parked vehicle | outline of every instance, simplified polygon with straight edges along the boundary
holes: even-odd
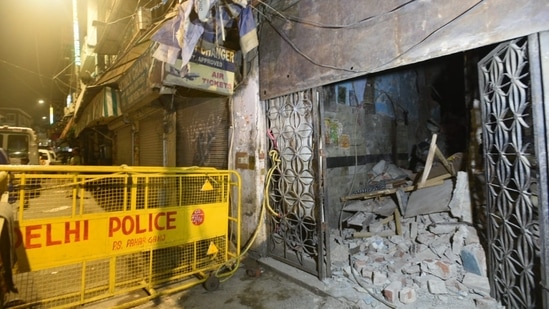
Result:
[[[50,165],[61,164],[57,159],[55,152],[51,150],[47,149],[39,149],[40,159],[40,164],[43,165]]]
[[[26,164],[39,165],[39,154],[38,150],[37,137],[33,129],[25,127],[0,126],[0,148],[4,149],[8,155],[11,164]]]

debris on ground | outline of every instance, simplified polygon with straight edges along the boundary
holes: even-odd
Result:
[[[371,308],[377,297],[383,297],[384,306],[410,308],[435,308],[424,304],[431,301],[449,309],[451,304],[467,304],[468,308],[503,308],[496,300],[490,297],[490,286],[487,274],[486,255],[472,221],[472,212],[467,174],[451,167],[453,159],[443,165],[447,172],[437,172],[429,177],[429,171],[418,180],[409,172],[382,161],[375,165],[369,174],[370,180],[367,186],[341,199],[344,203],[341,229],[331,233],[331,253],[332,271],[337,280],[353,281],[374,297],[365,297],[359,308]]]

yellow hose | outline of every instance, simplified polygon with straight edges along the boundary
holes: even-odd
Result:
[[[251,247],[255,240],[263,224],[263,217],[267,208],[271,214],[276,217],[280,217],[280,214],[275,211],[271,206],[269,200],[269,189],[273,173],[279,166],[281,161],[277,150],[271,150],[269,153],[270,158],[274,163],[267,173],[264,192],[263,201],[259,217],[259,222],[257,226],[249,240],[246,246],[241,252],[239,256],[234,258],[223,265],[214,273],[218,277],[227,277],[219,282],[224,282],[234,275],[239,266],[240,260],[248,251]],[[232,263],[233,269],[228,272],[219,275],[221,268]]]

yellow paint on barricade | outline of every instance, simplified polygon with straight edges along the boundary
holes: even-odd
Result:
[[[38,220],[32,220],[32,224],[16,228],[15,246],[19,256],[25,256],[33,270],[37,270],[64,265],[68,263],[80,261],[91,258],[100,258],[111,255],[179,245],[191,242],[217,237],[227,237],[228,209],[227,205],[221,204],[216,204],[182,208],[178,207],[173,207],[144,211],[123,212],[106,216],[87,215],[77,220],[56,219]]]
[[[235,172],[208,168],[116,167],[27,167],[7,166],[6,170],[9,174],[10,204],[16,214],[14,238],[18,261],[14,270],[19,294],[8,296],[24,300],[26,307],[30,304],[46,308],[75,306],[146,288],[150,295],[142,300],[158,296],[157,286],[176,283],[175,291],[204,282],[214,276],[223,276],[222,268],[231,269],[238,261],[240,253],[240,176]]]

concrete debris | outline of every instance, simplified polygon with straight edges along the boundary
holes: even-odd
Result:
[[[484,250],[480,244],[471,244],[466,246],[462,249],[460,254],[464,270],[471,273],[481,276],[487,276],[487,271],[486,258]]]
[[[487,275],[487,263],[485,253],[476,230],[472,224],[472,214],[468,179],[466,172],[448,173],[443,169],[427,174],[432,178],[424,179],[416,188],[407,180],[412,179],[410,174],[382,160],[370,170],[368,186],[351,196],[341,199],[346,202],[343,208],[341,239],[343,243],[331,248],[333,274],[350,273],[345,268],[351,266],[350,274],[360,274],[360,280],[378,294],[372,297],[364,296],[359,303],[368,308],[376,308],[376,304],[380,299],[398,307],[402,305],[408,308],[427,308],[422,305],[435,303],[442,307],[461,302],[468,308],[502,308],[495,299],[490,297],[490,287]],[[341,266],[345,252],[350,255],[346,266]]]
[[[432,278],[434,279],[428,280],[428,288],[430,293],[435,294],[447,294],[448,292],[445,285],[444,281],[441,280],[436,278]]]
[[[475,299],[475,304],[477,309],[500,309],[504,308],[503,306],[499,305],[497,301],[496,302],[493,298],[485,297],[483,298]]]
[[[441,185],[428,187],[417,190],[411,192],[407,204],[406,209],[403,215],[405,217],[412,217],[420,215],[443,212],[450,210],[448,205],[451,200],[453,187],[454,187],[452,179],[446,179]]]
[[[426,259],[421,262],[421,268],[422,272],[433,275],[441,279],[445,280],[449,279],[455,275],[455,265],[447,263],[443,261],[439,260]]]
[[[409,304],[414,303],[417,299],[417,297],[415,289],[409,287],[405,287],[399,291],[399,300],[404,304]]]
[[[392,236],[383,237],[375,233],[369,237],[343,237],[338,239],[344,243],[333,246],[330,254],[341,262],[346,250],[349,255],[352,267],[351,273],[360,274],[360,280],[379,293],[379,297],[397,306],[416,306],[420,307],[430,297],[442,304],[451,303],[458,299],[477,308],[500,308],[498,302],[490,297],[490,287],[486,272],[487,268],[485,253],[475,229],[467,223],[459,221],[448,212],[442,212],[399,219],[403,227],[401,235],[397,235],[394,220],[388,222],[384,217],[376,217],[367,227],[370,231],[393,232]],[[375,308],[376,301],[365,295],[362,304],[368,308]],[[345,274],[342,264],[332,262],[333,274]],[[347,235],[362,232],[362,226],[356,226],[356,229],[348,228]],[[373,223],[382,222],[382,226]],[[341,271],[336,270],[341,266]]]
[[[391,215],[397,207],[396,202],[392,198],[388,197],[379,197],[374,199],[358,200],[351,201],[346,204],[343,210],[347,212],[370,213],[374,215],[387,216]],[[352,218],[347,219],[347,223],[350,224],[357,225],[355,218],[351,217]]]
[[[373,181],[380,181],[389,180],[402,179],[408,177],[408,173],[391,163],[387,163],[385,160],[380,160],[377,164],[373,166],[371,170],[368,173],[369,178]]]
[[[453,216],[459,219],[464,222],[472,223],[472,206],[470,196],[468,174],[463,171],[458,171],[456,179],[456,184],[454,189],[452,198],[449,204],[450,211]]]
[[[383,289],[383,294],[386,300],[392,303],[396,302],[398,298],[402,288],[402,283],[399,281],[393,281]]]
[[[479,292],[483,294],[485,293],[489,294],[490,292],[490,285],[487,277],[483,276],[481,276],[471,273],[465,273],[462,282],[464,285],[478,293]]]

